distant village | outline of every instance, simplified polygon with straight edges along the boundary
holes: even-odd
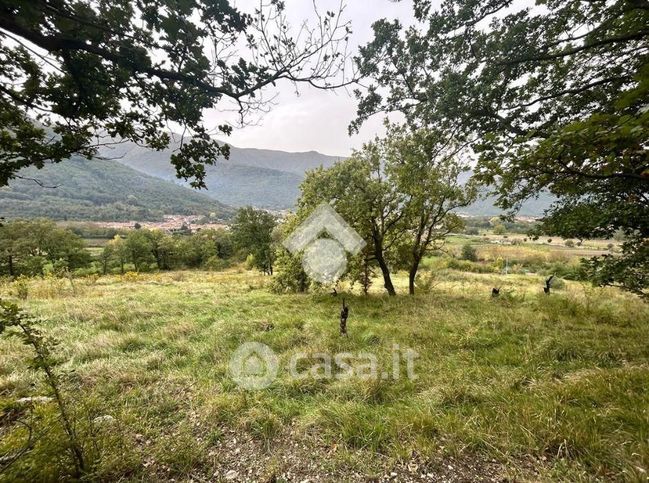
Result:
[[[229,229],[229,226],[223,222],[206,222],[206,217],[198,215],[165,215],[162,221],[129,221],[121,222],[113,221],[101,222],[101,221],[93,223],[97,226],[118,229],[131,229],[136,228],[159,229],[171,233],[187,233],[187,234],[205,229]]]

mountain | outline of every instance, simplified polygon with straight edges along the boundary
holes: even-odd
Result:
[[[194,215],[209,215],[214,213],[216,218],[229,219],[235,210],[200,192],[145,174],[112,160],[88,160],[78,156],[60,163],[47,165],[41,170],[30,168],[21,171],[19,175],[24,178],[12,180],[9,186],[0,188],[0,215],[8,218],[27,217],[46,217],[54,219],[99,220],[121,221],[134,220],[160,220],[165,214]],[[39,179],[45,186],[41,186],[28,178]]]
[[[320,166],[328,167],[345,158],[325,155],[314,151],[304,152],[288,152],[273,150],[231,147],[230,158],[226,160],[221,159],[214,165],[206,167],[206,184],[208,189],[203,193],[228,205],[237,207],[251,205],[261,208],[280,210],[290,209],[294,206],[299,194],[299,185],[303,179],[306,171]],[[153,151],[128,142],[101,151],[102,156],[112,158],[129,167],[152,176],[182,184],[187,184],[176,178],[174,169],[169,160],[174,147],[161,151]]]
[[[231,147],[230,160],[219,160],[214,166],[206,166],[208,190],[196,191],[176,178],[174,168],[170,162],[171,149],[158,152],[129,143],[123,143],[99,153],[104,157],[113,159],[90,161],[77,157],[37,170],[28,168],[19,174],[26,178],[36,178],[48,185],[55,185],[56,189],[44,188],[32,181],[16,179],[8,187],[0,188],[0,216],[13,217],[45,216],[57,219],[112,220],[158,220],[165,214],[215,214],[224,220],[232,216],[233,208],[247,205],[274,210],[285,210],[293,208],[299,195],[299,187],[306,171],[320,166],[329,167],[343,158],[314,152],[292,153],[282,151]],[[493,216],[502,213],[494,204],[494,197],[486,197],[459,211],[464,214],[475,216]],[[527,201],[519,213],[526,216],[540,216],[553,200],[543,193],[538,199]]]
[[[457,211],[469,216],[496,216],[505,212],[495,206],[496,196],[483,196],[472,204]],[[533,217],[538,217],[542,216],[544,211],[547,210],[555,199],[549,193],[542,193],[536,198],[530,199],[524,202],[517,214],[520,216]]]
[[[345,158],[325,155],[314,151],[299,153],[293,153],[273,150],[255,149],[231,147],[231,155],[229,160],[219,160],[214,166],[206,166],[207,175],[206,182],[208,189],[205,193],[209,196],[222,202],[235,207],[250,205],[262,208],[281,210],[293,208],[299,195],[299,185],[303,179],[305,171],[321,166],[328,167]],[[175,178],[175,171],[170,162],[171,149],[158,152],[129,143],[124,143],[101,154],[116,157],[117,161],[141,172],[167,180],[182,183]],[[487,196],[458,211],[471,216],[493,216],[503,213],[495,204],[495,197]],[[553,199],[543,192],[538,199],[529,200],[523,204],[519,214],[525,216],[540,216],[550,205]],[[471,173],[463,173],[463,180],[467,180]]]

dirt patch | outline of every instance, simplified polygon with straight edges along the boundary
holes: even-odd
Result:
[[[377,482],[495,482],[512,481],[513,469],[493,460],[482,459],[477,456],[458,458],[445,456],[427,457],[416,454],[407,459],[395,461],[379,455],[370,455],[366,452],[342,451],[336,444],[326,445],[316,437],[300,435],[289,429],[281,436],[266,442],[255,439],[248,435],[234,430],[224,430],[222,437],[208,453],[214,463],[212,468],[202,467],[200,472],[192,472],[191,481],[223,481],[272,483],[277,482]],[[530,470],[529,478],[534,480],[534,471]],[[517,464],[518,474],[522,465]]]

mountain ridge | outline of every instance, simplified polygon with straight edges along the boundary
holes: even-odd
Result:
[[[328,168],[336,162],[346,158],[326,155],[313,151],[294,153],[256,148],[239,148],[232,145],[230,159],[219,159],[215,164],[206,166],[207,195],[224,203],[236,207],[248,205],[273,210],[289,210],[293,208],[299,196],[299,186],[307,171],[321,166]],[[176,178],[174,169],[169,160],[173,148],[157,152],[136,146],[124,150],[121,157],[118,161],[136,170],[181,184],[188,184]],[[495,216],[504,212],[495,206],[496,197],[486,195],[471,205],[458,211],[463,214],[471,216]],[[529,200],[523,204],[519,213],[523,216],[539,217],[550,205],[553,199],[543,192],[538,198]],[[468,177],[472,173],[465,173],[463,177]]]
[[[60,163],[46,164],[42,169],[26,168],[19,173],[24,179],[13,179],[8,186],[0,188],[0,215],[8,218],[47,217],[54,219],[66,219],[100,221],[161,220],[164,215],[214,215],[215,219],[230,219],[234,213],[233,209],[201,193],[156,177],[152,177],[112,160],[90,160],[79,157],[73,157]],[[43,185],[57,187],[51,190],[29,179],[40,179]]]

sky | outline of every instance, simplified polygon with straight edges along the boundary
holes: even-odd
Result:
[[[268,91],[269,96],[277,92],[272,109],[253,125],[237,128],[224,141],[238,147],[274,149],[293,152],[317,151],[325,154],[346,156],[376,135],[383,133],[383,115],[376,115],[364,124],[359,133],[349,137],[348,125],[355,118],[356,101],[351,90],[324,91],[305,85],[299,86],[299,97],[295,93],[295,87],[289,83],[284,83]],[[413,23],[412,0],[346,0],[344,18],[351,20],[353,33],[350,37],[349,48],[353,52],[373,38],[371,24],[380,18],[397,19],[406,25]],[[313,3],[309,0],[286,0],[286,13],[292,25],[299,26],[304,19],[314,19]],[[228,117],[227,113],[211,111],[206,114],[207,124],[218,124]],[[318,10],[337,10],[340,0],[316,0]],[[259,4],[258,0],[233,0],[233,4],[243,11],[250,11],[251,7]]]

